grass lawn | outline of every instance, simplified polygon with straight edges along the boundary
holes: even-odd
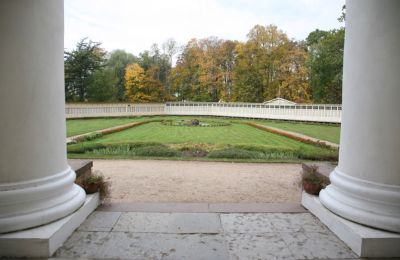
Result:
[[[340,125],[333,125],[315,124],[299,123],[293,122],[271,121],[261,120],[257,120],[256,123],[277,128],[306,135],[312,137],[328,141],[339,144],[340,140]]]
[[[85,119],[71,119],[67,120],[67,137],[73,136],[77,135],[91,132],[115,126],[143,120],[142,116],[134,118],[107,118]]]
[[[303,143],[289,138],[264,131],[244,124],[248,120],[227,119],[207,117],[186,117],[172,116],[170,117],[148,117],[136,118],[136,121],[147,120],[161,120],[151,122],[115,133],[100,136],[90,140],[68,145],[68,152],[71,158],[129,158],[133,159],[140,158],[161,158],[180,159],[222,160],[226,159],[252,161],[288,161],[311,160],[337,160],[337,151]],[[90,131],[95,128],[99,129],[135,121],[134,119],[104,119],[72,120],[77,122],[82,121],[87,129],[91,126]],[[193,118],[199,119],[204,124],[215,125],[205,127],[185,125]],[[111,121],[106,126],[103,121]]]
[[[274,134],[262,131],[247,125],[234,123],[228,126],[212,127],[198,127],[172,126],[164,125],[159,122],[154,122],[136,127],[120,132],[110,134],[94,140],[92,142],[105,144],[116,143],[139,142],[157,142],[166,144],[189,143],[214,144],[239,144],[262,145],[277,147],[284,147],[297,148],[300,146],[311,146],[291,139]]]

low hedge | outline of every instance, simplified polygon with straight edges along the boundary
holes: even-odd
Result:
[[[228,149],[217,150],[211,151],[208,155],[209,158],[218,158],[237,159],[260,159],[264,156],[262,154],[258,152],[241,149],[235,148],[226,148]]]

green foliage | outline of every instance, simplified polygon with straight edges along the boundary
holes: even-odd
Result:
[[[166,146],[162,144],[156,143],[130,143],[126,144],[117,144],[107,145],[98,149],[91,150],[92,154],[111,155],[124,155],[132,156],[155,157],[174,157],[179,155],[179,152]]]
[[[91,75],[97,70],[101,69],[104,64],[106,52],[100,47],[101,43],[89,41],[85,38],[78,42],[76,47],[77,48],[70,52],[65,52],[64,58],[65,74],[65,95],[67,101],[85,101],[87,98],[89,83]]]
[[[118,79],[115,74],[113,70],[109,69],[104,69],[102,70],[98,70],[93,73],[90,77],[88,82],[87,95],[87,101],[99,102],[112,101],[117,101],[118,88],[117,85]]]
[[[342,102],[342,76],[343,64],[344,40],[345,28],[341,28],[337,30],[325,31],[316,30],[310,33],[306,40],[308,51],[308,59],[307,64],[309,68],[311,89],[314,102],[321,103],[326,103],[337,104]]]
[[[83,153],[97,149],[105,148],[105,145],[104,145],[100,143],[83,142],[81,143],[67,145],[67,152],[70,153]]]
[[[157,146],[148,146],[142,147],[136,150],[136,155],[138,156],[142,156],[161,157],[173,157],[178,156],[178,152],[174,150],[163,145],[159,145]]]
[[[123,101],[124,99],[125,83],[124,75],[125,77],[125,69],[128,64],[138,63],[138,58],[131,54],[123,50],[115,50],[110,53],[110,54],[108,59],[106,63],[106,67],[111,70],[114,71],[114,74],[117,79],[117,81],[115,85],[117,90],[116,99],[119,101]]]
[[[209,158],[219,158],[238,159],[260,159],[262,158],[262,154],[258,152],[241,149],[235,148],[229,148],[227,149],[211,151],[208,155]]]
[[[324,149],[323,148],[307,149],[303,147],[302,147],[298,149],[297,153],[297,157],[301,159],[310,160],[335,161],[339,160],[338,159],[338,150]]]

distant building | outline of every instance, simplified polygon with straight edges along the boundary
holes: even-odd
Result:
[[[279,98],[274,98],[274,99],[263,102],[263,104],[276,105],[296,105],[297,103],[281,98],[277,97]]]

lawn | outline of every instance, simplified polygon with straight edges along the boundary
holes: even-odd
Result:
[[[244,124],[247,120],[236,120],[207,117],[197,117],[201,123],[209,126],[186,126],[194,117],[184,117],[174,116],[172,117],[147,117],[137,118],[136,121],[153,119],[151,122],[118,132],[99,136],[91,140],[80,142],[76,144],[68,145],[68,151],[72,158],[128,158],[145,157],[176,158],[211,159],[227,159],[272,161],[277,159],[282,161],[303,159],[318,160],[335,160],[337,156],[337,151],[315,146],[316,145],[307,144],[285,137],[264,131]],[[104,121],[109,121],[106,127],[132,122],[132,118],[127,121],[104,119],[74,120],[72,121],[80,121],[85,124],[94,125],[100,129],[105,127]],[[92,120],[97,120],[96,124],[92,124]]]
[[[234,123],[228,126],[212,127],[200,127],[172,126],[164,125],[159,122],[152,122],[147,124],[132,128],[124,131],[106,135],[100,138],[93,140],[94,143],[101,143],[105,144],[135,142],[157,142],[166,144],[189,143],[216,144],[230,144],[234,145],[239,144],[262,145],[277,147],[284,147],[297,148],[300,146],[310,146],[288,138],[262,131],[247,125]]]
[[[256,123],[277,128],[298,133],[323,140],[329,141],[334,143],[339,144],[340,140],[340,125],[332,125],[320,124],[304,123],[290,122],[263,120],[257,120]]]
[[[71,119],[67,120],[67,137],[73,136],[86,133],[119,125],[127,124],[128,123],[143,120],[140,116],[135,118],[107,118],[85,119]]]

